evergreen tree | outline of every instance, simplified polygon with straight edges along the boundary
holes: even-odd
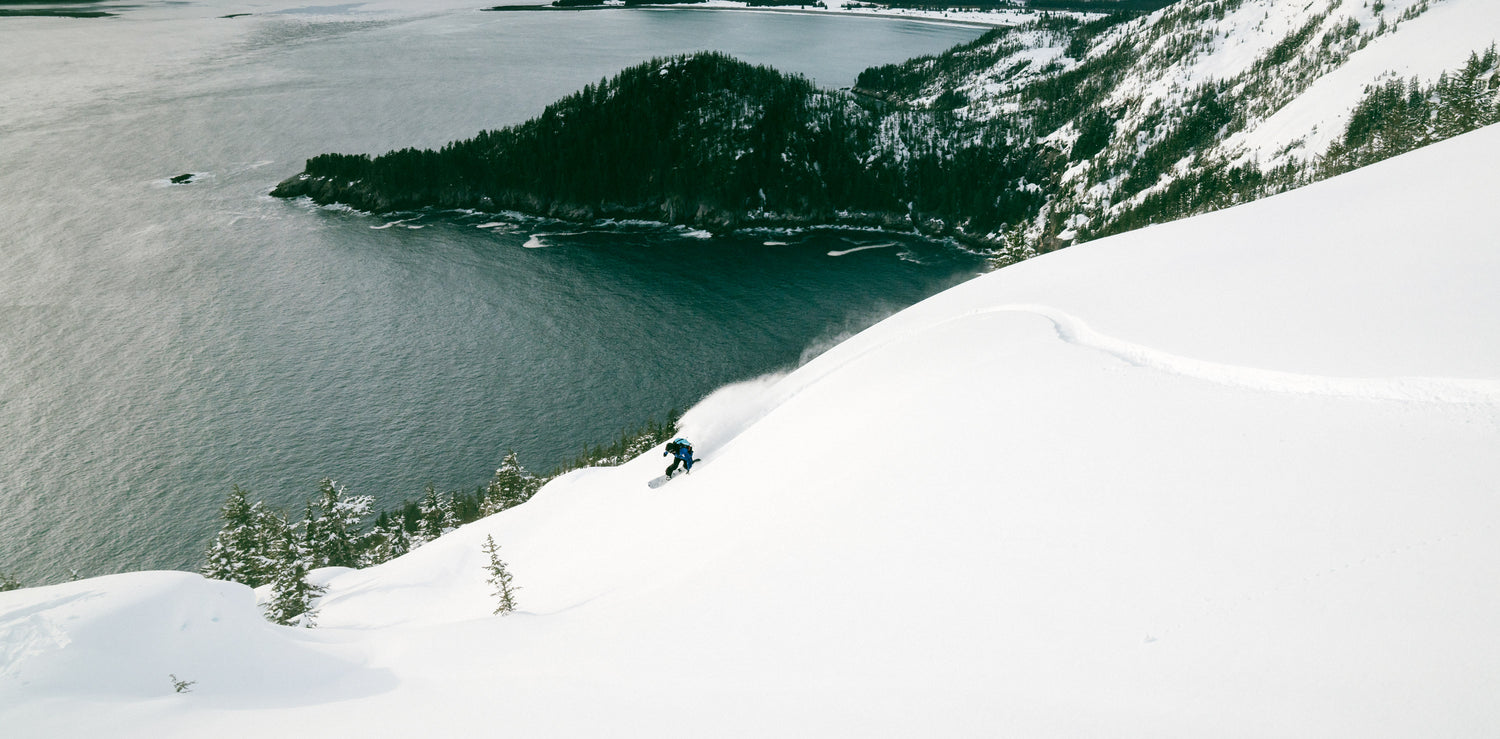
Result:
[[[282,625],[309,627],[314,626],[314,616],[311,612],[311,601],[326,592],[324,588],[310,584],[307,579],[310,568],[307,553],[289,536],[284,541],[278,556],[278,565],[272,582],[271,597],[265,608],[267,619]]]
[[[438,493],[432,484],[428,484],[423,499],[419,505],[420,515],[417,536],[413,538],[413,549],[425,542],[433,540],[453,530],[457,524],[453,514],[451,500],[448,496]]]
[[[224,524],[210,547],[202,574],[209,578],[243,583],[251,587],[258,587],[271,581],[275,568],[275,557],[287,533],[284,519],[268,510],[260,501],[250,505],[242,488],[235,485],[220,512]]]
[[[263,583],[258,582],[252,583],[248,571],[251,567],[250,560],[255,541],[250,505],[243,490],[235,485],[221,508],[220,517],[224,522],[207,554],[207,562],[200,572],[206,577],[219,580],[238,582],[255,587]]]
[[[380,564],[405,554],[412,548],[411,539],[404,526],[400,516],[392,516],[382,513],[366,538],[366,545],[361,555],[360,567],[366,567]]]
[[[349,496],[329,478],[321,480],[316,507],[309,506],[307,541],[314,566],[359,567],[361,551],[366,547],[365,535],[361,531],[363,524],[373,505],[373,497],[367,495]]]
[[[270,582],[278,568],[279,556],[284,547],[291,541],[292,531],[286,517],[282,512],[270,508],[262,502],[258,501],[251,505],[251,518],[253,522],[254,542],[251,559],[253,566],[251,571],[258,581],[254,587]]]
[[[486,487],[475,487],[472,493],[466,493],[462,491],[453,491],[449,497],[456,527],[477,520],[483,516],[483,503],[486,493]]]
[[[516,453],[512,450],[502,459],[502,465],[496,471],[494,477],[485,490],[481,514],[487,516],[511,508],[524,502],[533,491],[530,485],[530,477],[519,463]]]
[[[4,572],[0,572],[0,592],[16,590],[23,588],[24,586],[12,576]]]
[[[291,526],[292,538],[296,543],[303,556],[308,562],[309,568],[318,566],[316,557],[318,549],[317,545],[321,537],[322,523],[317,509],[311,501],[307,501],[304,506],[304,514],[302,520]]]
[[[501,615],[506,615],[516,610],[515,594],[520,588],[511,585],[512,577],[508,571],[504,562],[499,559],[498,554],[499,547],[494,541],[492,536],[487,535],[483,551],[488,555],[489,563],[484,569],[491,575],[486,581],[496,588],[493,595],[497,597],[498,603],[494,613]]]

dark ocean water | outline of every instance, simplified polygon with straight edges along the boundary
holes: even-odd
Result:
[[[453,490],[483,484],[509,448],[530,468],[546,469],[628,426],[690,405],[717,386],[797,365],[805,353],[975,273],[981,260],[951,247],[869,233],[767,235],[714,239],[660,227],[580,234],[570,227],[449,214],[401,222],[269,198],[265,193],[310,155],[436,145],[525,119],[562,95],[651,56],[710,48],[811,76],[825,86],[847,86],[862,67],[937,51],[977,36],[978,30],[896,21],[714,12],[444,13],[405,18],[297,13],[222,19],[195,5],[146,5],[111,19],[0,19],[0,531],[0,569],[30,583],[144,568],[196,568],[231,484],[294,510],[326,475],[386,506],[418,496],[426,483]],[[169,176],[194,172],[191,184],[171,185]]]

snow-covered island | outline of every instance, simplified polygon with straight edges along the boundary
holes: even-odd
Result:
[[[980,277],[891,317],[788,375],[725,388],[685,415],[681,427],[707,460],[689,476],[649,491],[664,461],[655,451],[616,468],[581,470],[551,482],[528,503],[474,523],[380,567],[316,572],[326,587],[315,630],[267,624],[250,588],[179,572],[144,572],[0,593],[0,722],[7,737],[352,735],[699,736],[1488,736],[1500,730],[1494,665],[1500,664],[1500,549],[1494,542],[1500,519],[1500,220],[1500,127],[1492,126],[1289,194],[1060,251]],[[487,536],[499,544],[518,587],[519,612],[497,617],[483,549]]]

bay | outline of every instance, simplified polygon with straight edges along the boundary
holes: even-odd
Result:
[[[722,384],[792,367],[817,348],[975,273],[982,260],[953,247],[882,235],[847,232],[717,238],[657,227],[590,232],[547,223],[494,223],[488,216],[428,215],[403,222],[273,199],[266,192],[314,154],[433,146],[529,118],[554,99],[653,56],[711,49],[809,76],[824,87],[848,86],[863,67],[935,52],[979,35],[978,29],[903,21],[742,12],[624,10],[581,13],[485,13],[472,9],[364,13],[360,7],[244,6],[248,16],[227,18],[238,6],[151,2],[121,6],[115,18],[0,18],[0,465],[0,570],[32,584],[134,569],[197,568],[231,484],[295,513],[325,475],[388,506],[419,496],[425,484],[465,490],[483,483],[509,448],[529,467],[544,470],[634,424],[687,406]]]

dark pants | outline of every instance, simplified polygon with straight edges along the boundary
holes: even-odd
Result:
[[[679,466],[682,465],[686,471],[690,471],[691,462],[683,459],[674,457],[672,464],[666,469],[666,476],[671,477]]]

